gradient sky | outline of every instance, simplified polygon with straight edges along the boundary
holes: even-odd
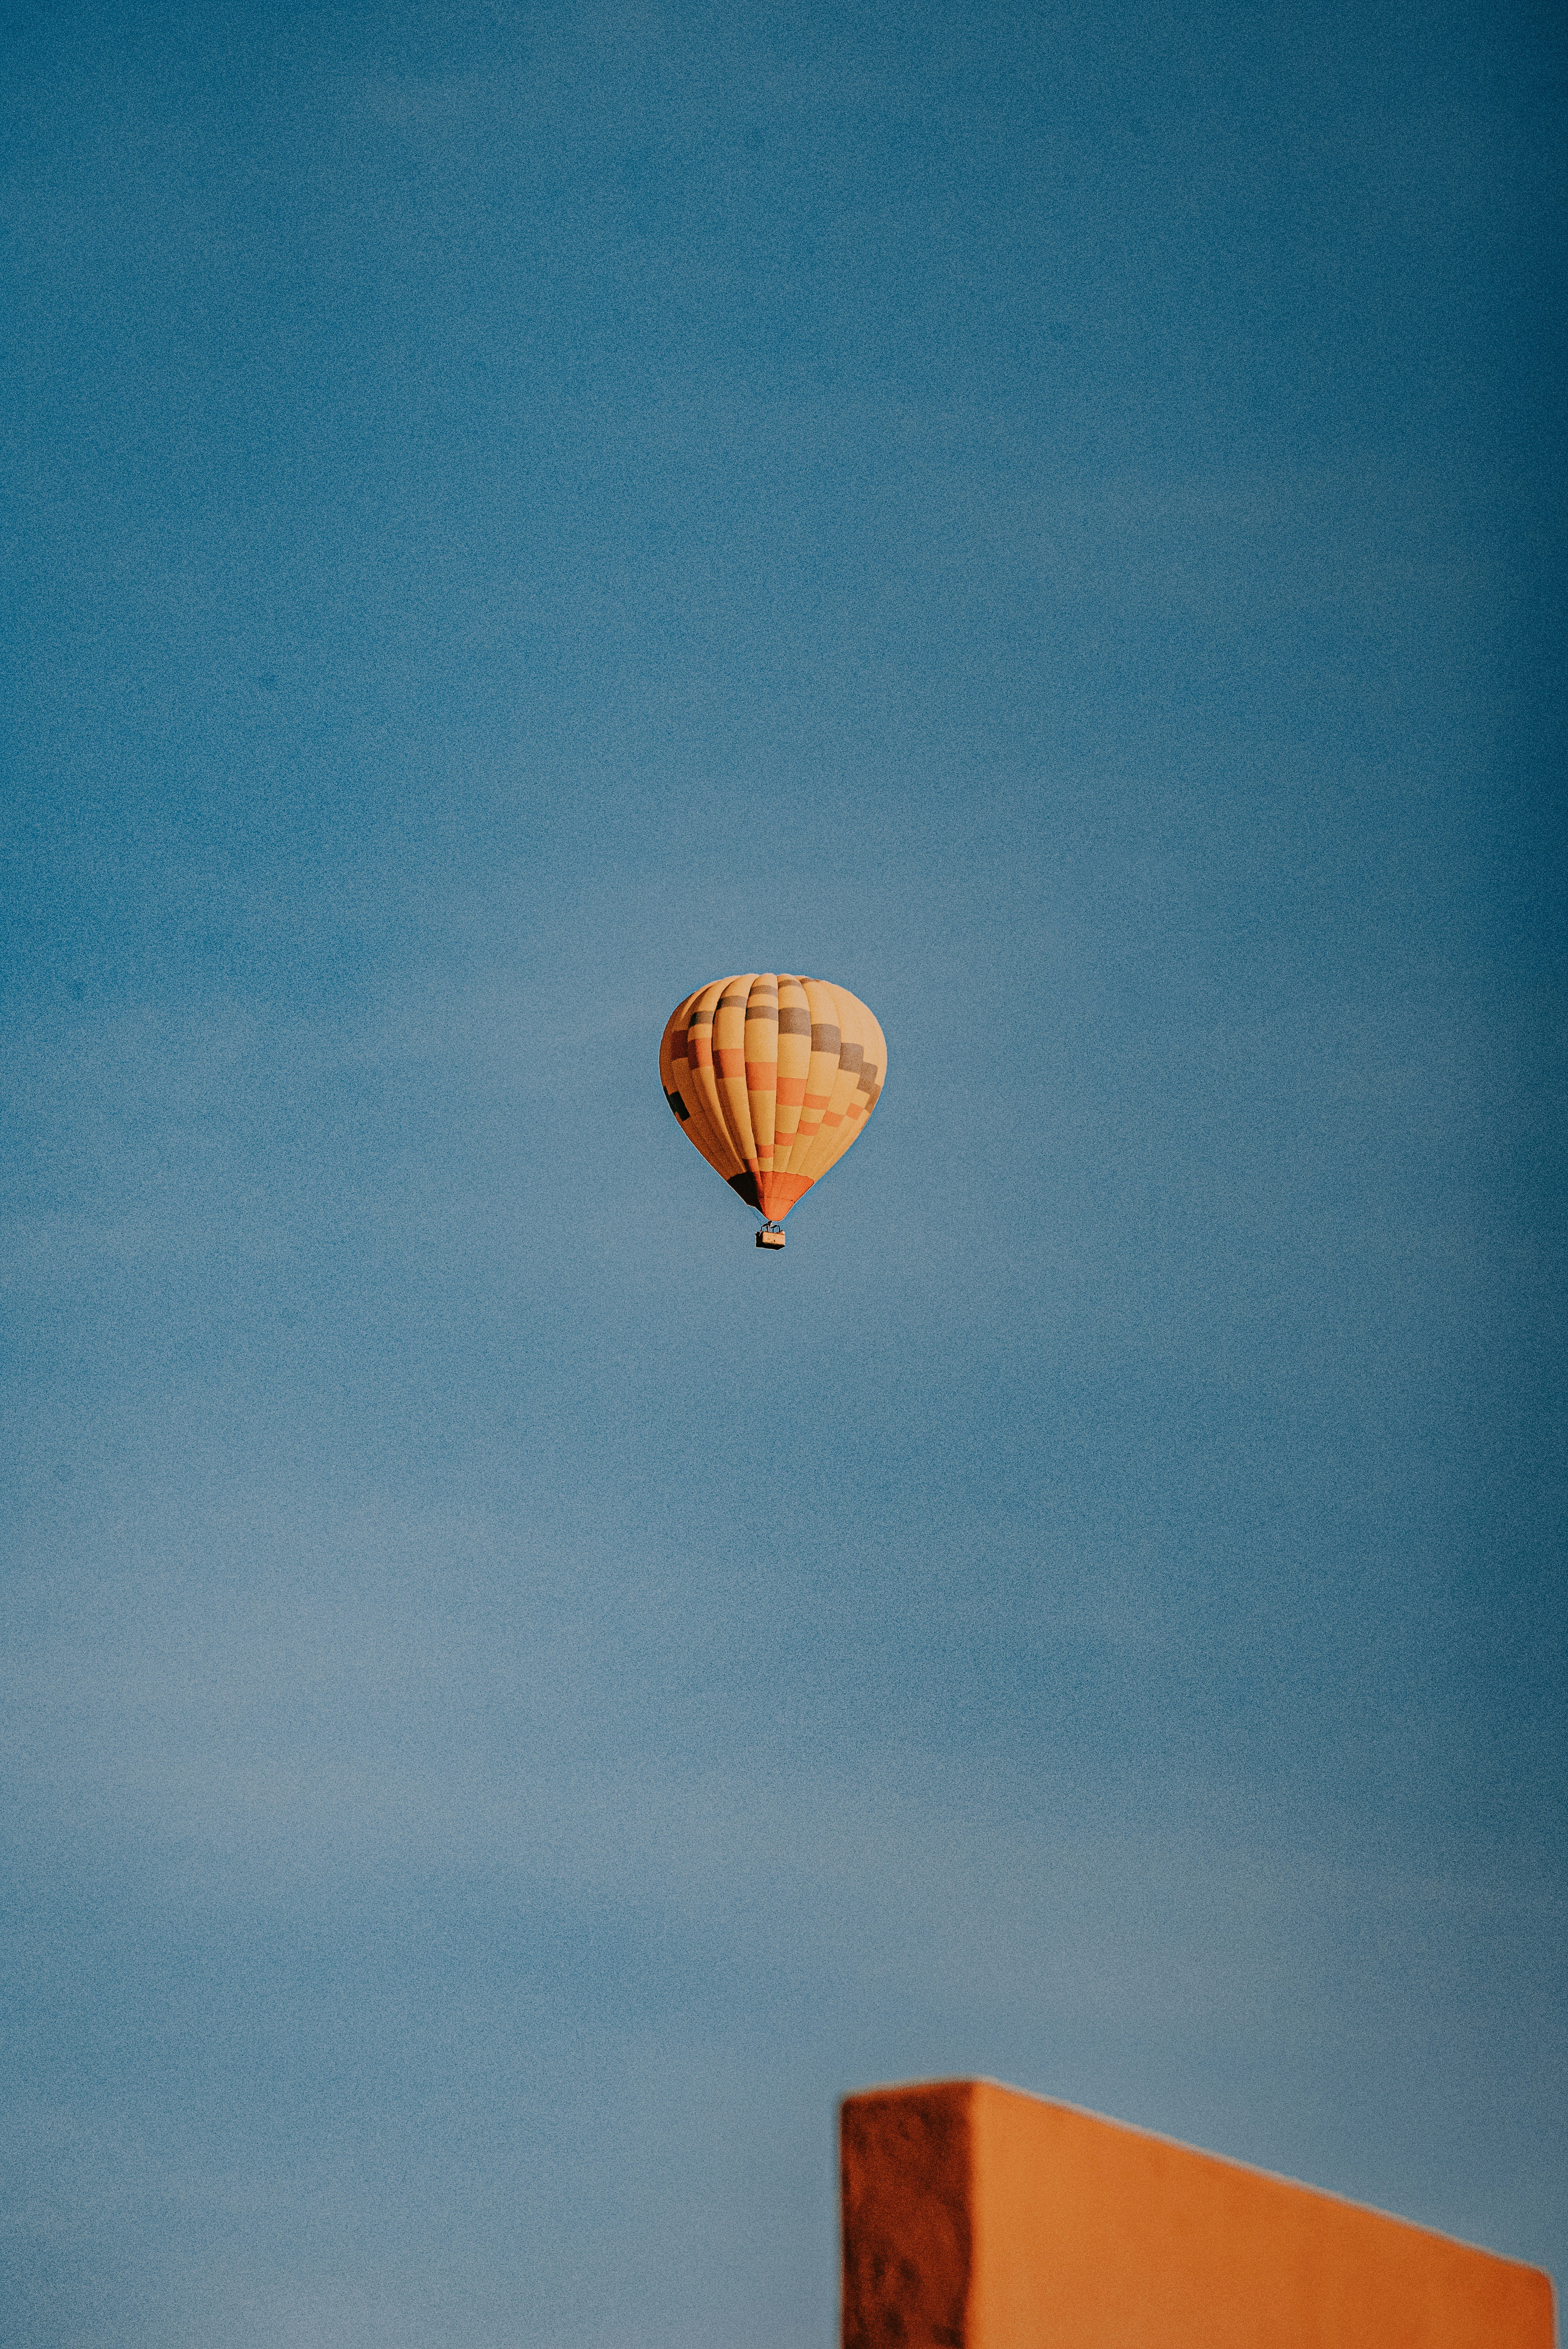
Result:
[[[742,8],[150,2],[9,8],[5,107],[6,1177],[3,2333],[24,2349],[827,2349],[835,2325],[834,2098],[872,2080],[980,2071],[1265,2165],[1568,2273],[1561,745],[1561,16],[1512,4]],[[879,1013],[892,1072],[874,1122],[769,1257],[663,1104],[655,1047],[671,1006],[710,976],[779,966],[842,980]]]

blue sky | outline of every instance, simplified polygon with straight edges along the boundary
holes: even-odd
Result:
[[[1523,6],[728,11],[667,5],[14,9],[6,108],[5,1518],[3,2292],[16,2349],[647,2349],[827,2344],[836,2306],[833,2099],[870,2080],[978,2070],[1294,2174],[1563,2271],[1568,2252],[1564,1888],[1561,666],[1561,26]],[[874,1123],[769,1257],[664,1107],[655,1047],[673,1003],[710,976],[779,966],[842,980],[883,1022],[892,1073]]]

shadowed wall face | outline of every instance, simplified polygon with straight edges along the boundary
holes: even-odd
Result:
[[[955,2080],[846,2098],[841,2112],[844,2349],[895,2343],[915,2349],[1553,2349],[1553,2287],[1545,2274],[1387,2216],[1091,2116],[985,2082]]]
[[[869,2349],[891,2340],[962,2345],[973,2271],[971,2213],[973,2165],[968,2085],[926,2091],[905,2091],[849,2098],[841,2108],[841,2189],[843,2232],[843,2342],[846,2349]]]

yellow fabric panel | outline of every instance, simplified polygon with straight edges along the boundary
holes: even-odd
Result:
[[[815,1154],[815,1146],[821,1133],[823,1115],[830,1104],[839,1071],[840,1017],[837,993],[828,983],[809,978],[799,983],[805,995],[811,1023],[810,1050],[805,1094],[796,1142],[791,1153],[789,1172],[799,1176],[807,1173]]]
[[[841,999],[852,1007],[851,1031],[861,1047],[861,1063],[845,1110],[845,1120],[835,1158],[843,1154],[861,1130],[879,1095],[885,1074],[886,1045],[880,1025],[864,1004],[841,991]]]
[[[812,1054],[810,1004],[806,991],[799,979],[780,976],[779,985],[778,1088],[774,1151],[774,1172],[793,1172],[793,1152],[799,1133]]]
[[[717,1086],[712,1050],[716,1008],[727,983],[717,980],[700,990],[688,1017],[688,1044],[696,1093],[727,1175],[743,1171],[743,1162],[730,1133]]]
[[[725,1101],[720,1090],[713,1049],[718,1003],[730,982],[718,980],[702,990],[694,1016],[697,1022],[689,1030],[699,1093],[723,1154],[736,1174],[744,1172],[744,1162],[731,1128]]]
[[[745,1070],[746,1008],[754,974],[725,981],[716,1006],[713,1048],[717,1097],[729,1140],[748,1170],[755,1175],[759,1170],[748,1097]]]
[[[662,1035],[660,1048],[660,1076],[661,1085],[672,1108],[676,1107],[673,1096],[678,1094],[690,1115],[689,1088],[684,1081],[686,1073],[684,1062],[678,1069],[676,1057],[678,1039],[680,1050],[684,1053],[686,1022],[692,999],[688,998],[672,1014]]]
[[[830,988],[841,1036],[840,1061],[819,1133],[799,1171],[815,1182],[847,1151],[862,1127],[866,1112],[862,1077],[867,1062],[875,1056],[879,1088],[885,1049],[880,1028],[865,1006],[844,988]]]
[[[861,1065],[846,1110],[846,1133],[838,1154],[841,1155],[862,1129],[880,1093],[885,1071],[886,1045],[882,1030],[866,1005],[851,998],[853,1003],[855,1033],[861,1049]]]
[[[678,1090],[690,1115],[684,1128],[696,1147],[726,1179],[743,1171],[742,1161],[729,1140],[717,1098],[711,1055],[713,1013],[723,982],[716,982],[698,991],[676,1010],[665,1030],[671,1068],[679,1080]]]
[[[777,977],[772,974],[758,974],[753,979],[748,996],[744,1032],[744,1050],[748,1104],[755,1142],[758,1169],[772,1172],[777,1105],[779,995]]]
[[[885,1037],[874,1015],[862,1004],[861,1009],[865,1025],[863,1046],[865,1056],[862,1068],[862,1089],[864,1104],[861,1115],[862,1127],[875,1107],[885,1081],[887,1052]]]
[[[859,1060],[853,1056],[859,1043],[859,1019],[854,997],[840,987],[833,988],[833,1008],[838,1016],[838,1063],[815,1145],[802,1170],[816,1183],[854,1139],[854,1129],[848,1120],[848,1109],[859,1080]]]
[[[679,1089],[675,1065],[675,1041],[677,1032],[684,1036],[685,1019],[691,999],[687,998],[671,1016],[661,1039],[659,1059],[661,1085],[668,1100],[672,1092]]]

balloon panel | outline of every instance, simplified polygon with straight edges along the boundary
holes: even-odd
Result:
[[[748,1204],[773,1221],[781,1221],[797,1201],[851,1145],[879,1099],[887,1069],[885,1039],[870,1009],[846,989],[820,980],[781,974],[745,974],[710,982],[680,1003],[666,1024],[660,1050],[661,1081],[671,1108],[696,1147]]]

